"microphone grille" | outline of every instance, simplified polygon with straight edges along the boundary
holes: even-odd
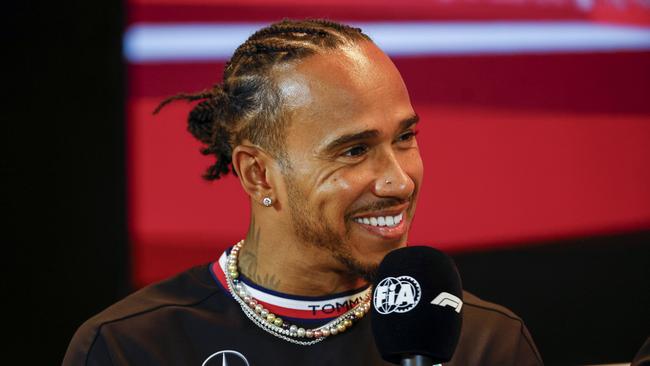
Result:
[[[399,364],[402,357],[410,355],[423,355],[431,358],[437,363],[449,361],[453,355],[459,338],[462,321],[462,285],[457,269],[452,259],[440,251],[427,246],[413,246],[395,250],[389,253],[380,264],[373,292],[371,321],[376,344],[383,358],[388,361]]]

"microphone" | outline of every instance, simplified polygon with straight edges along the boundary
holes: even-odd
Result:
[[[397,249],[387,254],[379,266],[373,292],[371,324],[376,345],[383,359],[389,362],[406,366],[429,366],[449,361],[453,355],[459,339],[462,321],[462,287],[459,273],[452,259],[440,251],[426,246],[414,246]]]

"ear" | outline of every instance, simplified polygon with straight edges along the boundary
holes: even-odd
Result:
[[[232,156],[232,166],[240,180],[242,186],[252,200],[261,204],[263,197],[269,197],[275,202],[275,198],[268,170],[272,165],[272,158],[264,151],[257,146],[245,144],[240,144],[233,149]]]

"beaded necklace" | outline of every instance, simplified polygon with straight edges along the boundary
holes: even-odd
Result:
[[[240,240],[232,249],[228,256],[226,270],[224,271],[229,292],[241,307],[245,315],[257,326],[276,337],[295,344],[308,346],[322,341],[326,338],[344,332],[365,315],[370,309],[370,295],[372,291],[371,287],[367,288],[366,293],[361,301],[344,314],[321,326],[311,329],[307,329],[286,323],[283,319],[264,308],[257,300],[253,298],[239,281],[238,258],[239,252],[245,240]]]

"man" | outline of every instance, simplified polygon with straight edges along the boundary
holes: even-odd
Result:
[[[224,70],[223,83],[196,94],[182,94],[164,101],[161,106],[175,99],[200,100],[189,116],[189,131],[206,145],[203,153],[217,158],[204,177],[214,180],[231,171],[237,175],[251,202],[251,220],[247,236],[210,265],[196,267],[171,279],[140,290],[86,322],[74,336],[64,360],[65,365],[133,364],[138,365],[386,365],[375,348],[367,315],[371,289],[369,285],[380,261],[391,250],[405,246],[422,181],[423,168],[415,136],[418,120],[402,78],[390,59],[359,29],[321,20],[279,22],[257,32],[238,48]],[[446,365],[542,365],[541,359],[522,321],[506,309],[465,293],[462,334],[453,359]]]

